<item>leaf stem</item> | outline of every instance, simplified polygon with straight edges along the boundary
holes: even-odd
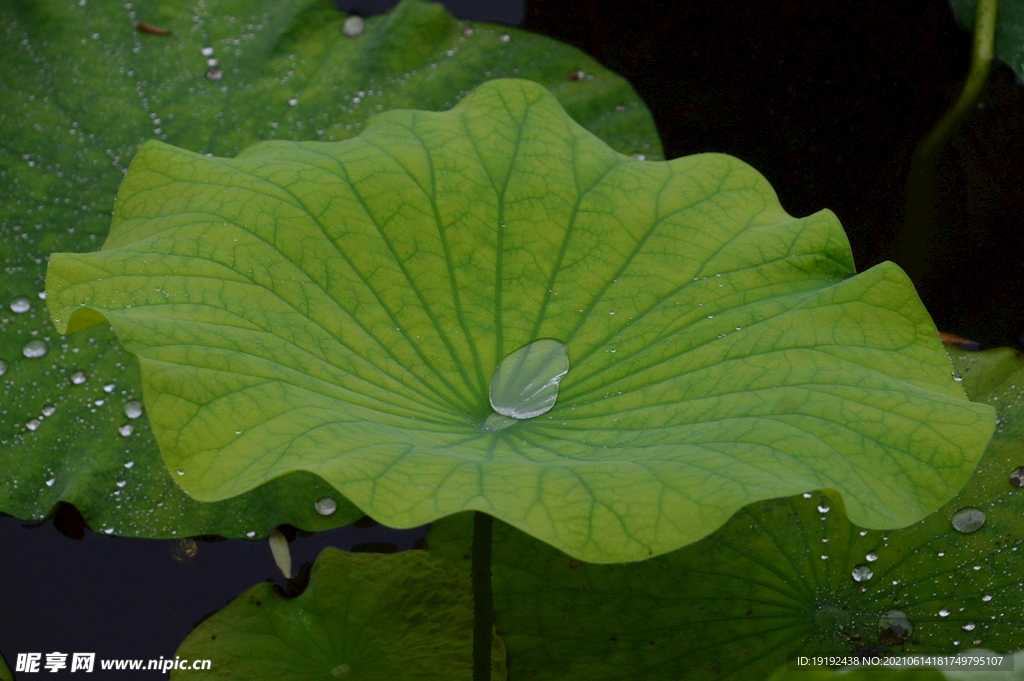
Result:
[[[908,185],[908,196],[901,242],[897,259],[916,285],[920,285],[925,269],[928,242],[934,228],[934,211],[930,201],[934,171],[933,166],[938,153],[972,111],[986,84],[993,57],[998,0],[976,0],[976,5],[971,66],[965,83],[957,99],[918,146],[913,157]]]
[[[477,510],[474,514],[474,524],[472,554],[472,580],[474,599],[473,656],[473,681],[490,681],[493,613],[493,606],[491,578],[492,542],[493,517],[486,513]]]

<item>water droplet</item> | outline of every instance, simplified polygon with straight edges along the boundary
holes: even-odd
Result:
[[[502,34],[499,39],[503,43],[508,43],[510,40],[510,35],[508,34]]]
[[[823,554],[822,556],[821,554],[821,558],[822,560],[826,560],[828,559],[828,555]]]
[[[143,414],[143,408],[141,402],[137,400],[128,401],[124,406],[124,412],[127,418],[132,419],[137,419]]]
[[[43,407],[41,411],[42,415],[47,418],[53,415],[56,411],[56,406],[51,404]]]
[[[22,349],[22,354],[27,358],[39,358],[47,354],[48,348],[47,343],[39,339],[34,339],[27,342]]]
[[[945,617],[949,616],[950,612],[949,608],[942,607],[938,613],[940,617]]]
[[[882,645],[898,645],[906,641],[912,633],[914,628],[908,617],[903,611],[895,610],[891,610],[882,615],[879,620],[879,633],[878,642]]]
[[[94,401],[94,405],[98,407],[103,405],[105,404],[105,400],[101,399]]]
[[[830,507],[828,503],[823,503],[817,506],[817,510],[821,513],[827,513],[830,511]]]
[[[323,497],[315,502],[315,508],[318,514],[322,516],[329,516],[335,513],[337,509],[337,504],[335,500],[329,497]]]
[[[962,629],[965,631],[971,631],[975,629],[976,625],[973,623],[968,623],[964,625],[963,625]]]
[[[129,461],[125,463],[124,466],[126,469],[130,469],[134,466],[134,462],[133,461]]]
[[[86,382],[87,378],[85,371],[77,371],[71,375],[70,380],[75,385],[80,385]]]
[[[47,295],[45,291],[40,291],[38,294],[38,298],[42,300],[46,300],[47,299]]]
[[[365,22],[361,17],[355,16],[350,16],[344,22],[342,31],[345,36],[352,37],[356,37],[362,34],[365,28]]]
[[[30,431],[36,431],[41,424],[41,421],[37,419],[33,419],[26,422],[26,428]]]
[[[222,69],[218,67],[214,66],[209,68],[204,76],[209,80],[215,82],[222,80],[224,74]]]
[[[186,473],[182,470],[177,470],[176,473],[180,476],[182,476]]]
[[[528,344],[506,356],[495,371],[490,384],[489,397],[492,408],[499,414],[520,420],[532,418],[548,412],[553,408],[557,399],[559,383],[569,370],[569,361],[566,346],[552,339],[541,339]]]
[[[29,311],[31,307],[30,299],[24,296],[20,296],[12,300],[9,305],[11,311],[17,314],[21,314]]]
[[[945,553],[944,551],[939,551],[937,555],[939,556],[937,557],[944,557]]]
[[[103,391],[107,393],[112,393],[115,389],[115,384],[111,383],[110,383],[103,386]]]
[[[109,535],[114,533],[114,528],[110,527],[104,529],[104,533]]]
[[[804,493],[802,498],[809,499],[813,496],[812,495],[811,493]]]
[[[46,486],[51,487],[55,484],[56,478],[51,478],[45,482]]]
[[[349,677],[351,670],[350,665],[342,663],[332,668],[330,673],[333,678],[338,679],[345,679]]]
[[[1013,470],[1010,476],[1010,483],[1015,487],[1024,487],[1024,465]]]
[[[873,551],[872,551],[868,553],[865,557],[868,562],[873,562],[878,560],[878,556],[877,552]]]
[[[980,509],[973,507],[967,507],[957,511],[953,516],[951,520],[953,528],[962,533],[971,533],[980,529],[985,523],[985,515]]]
[[[126,483],[125,479],[121,481],[117,481],[116,484],[117,487],[121,488],[125,487]]]
[[[298,98],[293,98],[288,101],[290,106],[296,106],[298,103]]]
[[[464,28],[462,33],[464,37],[469,37],[473,36],[475,31],[472,27],[468,27]]]
[[[201,53],[203,57],[212,57],[215,51],[213,47],[208,46],[201,48]]]
[[[866,536],[868,532],[867,530],[861,530],[859,533],[860,536]]]
[[[873,571],[867,564],[861,564],[854,567],[852,571],[852,577],[856,582],[860,582],[870,580],[873,576]]]
[[[247,537],[251,538],[256,536],[256,532],[254,531],[250,531],[246,532],[246,534]]]
[[[641,153],[633,153],[635,154],[631,154],[631,156],[634,160],[639,161],[645,161],[646,159],[646,155]]]
[[[984,602],[988,602],[992,600],[992,596],[988,594],[984,595],[983,594],[982,601]]]
[[[132,435],[134,431],[134,426],[130,424],[125,424],[118,428],[118,432],[124,437],[128,437]]]
[[[2,360],[0,360],[0,376],[3,376],[7,371],[8,365],[6,361]]]

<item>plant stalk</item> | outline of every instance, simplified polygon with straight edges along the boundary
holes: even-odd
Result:
[[[939,152],[971,113],[986,84],[993,57],[998,0],[977,0],[974,29],[971,66],[966,80],[957,99],[918,146],[913,156],[908,185],[908,194],[902,235],[897,260],[916,285],[920,286],[924,275],[928,244],[934,231],[935,216],[931,198],[934,175],[934,163]]]
[[[493,603],[491,577],[493,517],[486,513],[477,510],[474,514],[474,524],[472,554],[472,580],[474,599],[473,656],[473,681],[491,681],[491,658],[493,614]]]

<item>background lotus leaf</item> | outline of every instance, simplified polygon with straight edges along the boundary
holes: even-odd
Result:
[[[186,660],[211,659],[211,670],[172,670],[171,681],[199,680],[240,681],[271,678],[286,681],[319,681],[325,679],[364,679],[466,681],[472,677],[473,600],[471,583],[448,563],[416,550],[394,554],[349,553],[330,547],[323,550],[313,565],[308,588],[295,598],[280,597],[272,584],[261,583],[242,594],[217,613],[197,626],[175,654]],[[506,680],[505,653],[501,638],[493,637],[491,679]]]
[[[1010,476],[1024,461],[1024,356],[1007,348],[971,354],[947,344],[971,399],[998,406],[999,426],[975,475],[955,499],[921,522],[904,529],[878,532],[854,526],[819,492],[749,505],[708,538],[663,556],[625,565],[597,565],[580,562],[505,524],[494,522],[493,585],[497,629],[508,647],[510,667],[526,678],[557,681],[667,681],[676,679],[767,678],[792,655],[865,652],[952,653],[982,646],[1003,653],[1024,648],[1024,601],[1021,597],[1024,560],[1020,546],[1024,533],[1024,492]],[[472,515],[461,514],[432,523],[427,541],[431,549],[469,574]],[[902,645],[879,627],[881,616],[895,609],[907,614],[913,628]],[[952,519],[961,508],[980,508],[987,520],[980,529],[966,534],[953,529]]]
[[[127,402],[143,398],[136,359],[121,348],[106,324],[66,338],[55,334],[40,299],[47,256],[53,251],[88,251],[99,247],[107,233],[116,191],[132,158],[144,140],[156,138],[197,152],[231,156],[260,139],[342,139],[356,135],[371,115],[390,108],[448,109],[475,85],[493,76],[518,75],[546,84],[576,120],[623,153],[661,154],[651,115],[626,82],[574,48],[512,28],[456,21],[438,4],[407,0],[389,14],[367,19],[363,34],[349,38],[341,32],[345,18],[328,0],[282,0],[271,5],[253,0],[210,0],[199,5],[177,2],[104,3],[63,0],[44,4],[20,1],[0,3],[0,182],[5,190],[0,212],[0,450],[0,510],[25,519],[43,518],[60,499],[75,504],[95,530],[133,536],[166,537],[206,534],[262,537],[281,522],[316,531],[346,524],[361,514],[341,498],[336,514],[325,518],[313,512],[313,500],[338,493],[311,474],[291,474],[237,499],[202,506],[177,488],[161,460],[145,414],[132,421],[122,410]],[[35,339],[49,345],[45,357],[25,358],[22,348]],[[137,21],[171,31],[166,37],[138,31]],[[70,381],[79,370],[88,377],[83,384]]]
[[[994,56],[1012,69],[1016,75],[1019,83],[1024,81],[1024,4],[1014,0],[1003,0],[998,3]],[[976,8],[976,0],[950,0],[950,4],[960,24],[970,31],[974,28]]]
[[[228,499],[296,469],[317,473],[374,518],[391,527],[411,527],[466,509],[484,510],[576,556],[596,562],[621,562],[663,553],[707,535],[748,502],[824,487],[863,525],[886,528],[916,522],[961,489],[994,427],[991,408],[966,401],[930,320],[903,271],[887,262],[853,278],[849,245],[835,216],[825,210],[802,220],[786,215],[766,179],[736,158],[710,153],[663,162],[641,162],[616,152],[572,121],[546,89],[527,80],[487,82],[448,112],[391,111],[376,117],[358,138],[335,144],[272,142],[253,146],[234,160],[207,157],[153,142],[141,149],[121,189],[111,234],[97,254],[53,254],[47,277],[48,305],[61,333],[109,319],[127,348],[140,356],[151,419],[166,462],[180,485],[201,501]],[[495,433],[485,428],[490,377],[505,355],[543,337],[566,344],[570,367],[553,410]]]

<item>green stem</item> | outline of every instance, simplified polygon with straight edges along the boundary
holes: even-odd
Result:
[[[990,71],[993,54],[998,0],[977,0],[976,8],[971,66],[967,79],[956,101],[918,146],[913,156],[908,187],[908,195],[902,239],[897,259],[916,284],[920,284],[925,267],[927,245],[934,229],[934,213],[931,203],[931,194],[934,162],[938,153],[972,111],[985,86]]]
[[[493,612],[493,601],[491,584],[492,536],[493,517],[477,510],[474,514],[474,525],[472,555],[472,581],[474,597],[473,662],[473,681],[491,681],[491,651]]]

